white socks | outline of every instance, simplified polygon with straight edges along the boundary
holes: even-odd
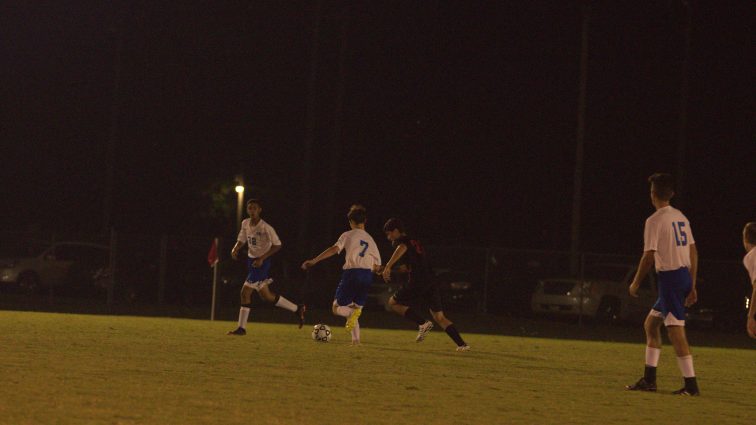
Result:
[[[246,328],[246,326],[248,319],[250,311],[250,307],[241,307],[240,309],[238,323],[238,327],[244,329]]]
[[[678,366],[684,378],[690,378],[695,377],[695,374],[693,364],[692,355],[688,355],[681,357],[677,357]]]
[[[359,344],[360,342],[360,328],[359,321],[356,321],[354,327],[351,331],[351,339],[353,344]]]
[[[657,367],[660,356],[661,350],[662,349],[646,346],[645,357],[645,365],[652,367]]]
[[[296,312],[297,310],[297,306],[282,296],[278,296],[278,300],[275,304],[276,307],[279,307],[288,310],[292,312]]]
[[[695,371],[694,371],[692,355],[688,355],[681,357],[677,357],[677,362],[683,377],[688,378],[695,377]],[[647,345],[645,356],[645,365],[651,367],[657,367],[661,351],[661,349],[649,347]]]

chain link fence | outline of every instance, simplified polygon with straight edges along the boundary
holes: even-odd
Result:
[[[531,317],[539,305],[533,293],[554,292],[559,285],[546,283],[561,281],[564,288],[562,298],[571,302],[572,307],[554,301],[550,308],[545,300],[542,304],[558,313],[561,308],[580,317],[594,317],[599,315],[622,316],[611,303],[612,297],[625,297],[632,272],[640,257],[597,253],[580,253],[576,256],[564,251],[514,249],[495,247],[430,244],[425,248],[441,286],[446,310],[523,317]],[[88,264],[88,278],[78,272],[76,279],[90,279],[91,291],[68,291],[65,285],[73,282],[48,285],[42,272],[25,270],[37,274],[37,293],[53,304],[59,297],[76,296],[107,305],[132,305],[177,306],[210,310],[213,287],[213,271],[206,258],[213,239],[176,235],[156,235],[113,232],[109,235],[59,235],[45,237],[37,234],[19,233],[4,235],[2,258],[15,258],[13,266],[21,267],[23,256],[34,258],[38,267],[48,266],[61,260],[51,247],[69,242],[94,244],[107,250],[101,264],[86,258],[75,259]],[[747,275],[739,261],[720,261],[703,259],[700,263],[698,284],[699,302],[695,310],[713,326],[741,328],[740,316],[750,291]],[[275,291],[297,302],[304,302],[316,308],[328,308],[339,280],[341,262],[333,260],[306,273],[298,268],[305,256],[292,249],[285,249],[275,256],[271,272]],[[244,261],[233,261],[229,254],[235,239],[220,238],[216,308],[230,310],[238,309],[239,291],[246,274]],[[601,289],[597,281],[613,282],[617,289]],[[14,284],[12,279],[6,279],[0,287],[6,293]],[[605,276],[607,267],[619,271],[613,276]],[[650,276],[648,287],[654,290],[654,280]]]

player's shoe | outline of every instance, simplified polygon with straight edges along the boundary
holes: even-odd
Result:
[[[349,317],[346,322],[346,326],[345,327],[348,332],[351,332],[354,328],[362,312],[362,307],[358,307],[354,309],[352,313]]]
[[[238,327],[238,328],[232,331],[227,332],[227,335],[231,335],[242,336],[246,335],[246,331],[244,328]]]
[[[698,396],[700,395],[700,391],[691,389],[682,388],[678,390],[673,392],[672,394],[676,395],[689,396]]]
[[[300,330],[303,326],[304,322],[304,318],[306,310],[306,306],[303,304],[299,304],[295,313],[298,319],[298,323]]]
[[[644,391],[655,392],[657,389],[656,383],[650,383],[645,380],[645,378],[640,378],[635,384],[625,386],[626,390],[633,391]]]
[[[469,345],[465,344],[466,345],[458,346],[456,349],[456,351],[461,352],[465,352],[470,350],[471,349]]]
[[[423,324],[418,326],[418,333],[416,338],[416,342],[422,342],[425,338],[428,332],[434,327],[432,322],[431,321],[427,321]]]

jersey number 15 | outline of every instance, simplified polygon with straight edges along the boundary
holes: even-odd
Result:
[[[674,232],[676,244],[678,246],[687,246],[687,235],[684,230],[685,222],[673,222],[672,224]]]

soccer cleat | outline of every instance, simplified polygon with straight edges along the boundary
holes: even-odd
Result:
[[[246,335],[246,331],[244,328],[238,327],[238,328],[232,331],[227,332],[227,335],[231,335],[242,336]]]
[[[635,384],[625,386],[626,390],[633,391],[645,391],[654,392],[657,390],[656,383],[650,383],[645,380],[645,378],[640,378]]]
[[[433,327],[433,323],[431,321],[427,321],[423,324],[418,326],[418,333],[416,338],[416,342],[422,342],[425,338],[427,334]]]
[[[456,351],[461,352],[465,352],[470,350],[471,349],[469,345],[465,344],[466,345],[458,346],[456,349]]]
[[[360,316],[362,311],[362,307],[358,307],[354,309],[352,313],[349,317],[346,322],[346,326],[345,327],[348,332],[351,332],[354,328]]]
[[[689,396],[699,396],[700,392],[697,390],[683,388],[673,392],[672,394],[676,395]]]
[[[300,304],[295,312],[297,316],[300,330],[303,326],[304,322],[304,316],[306,311],[306,307],[304,304]]]

